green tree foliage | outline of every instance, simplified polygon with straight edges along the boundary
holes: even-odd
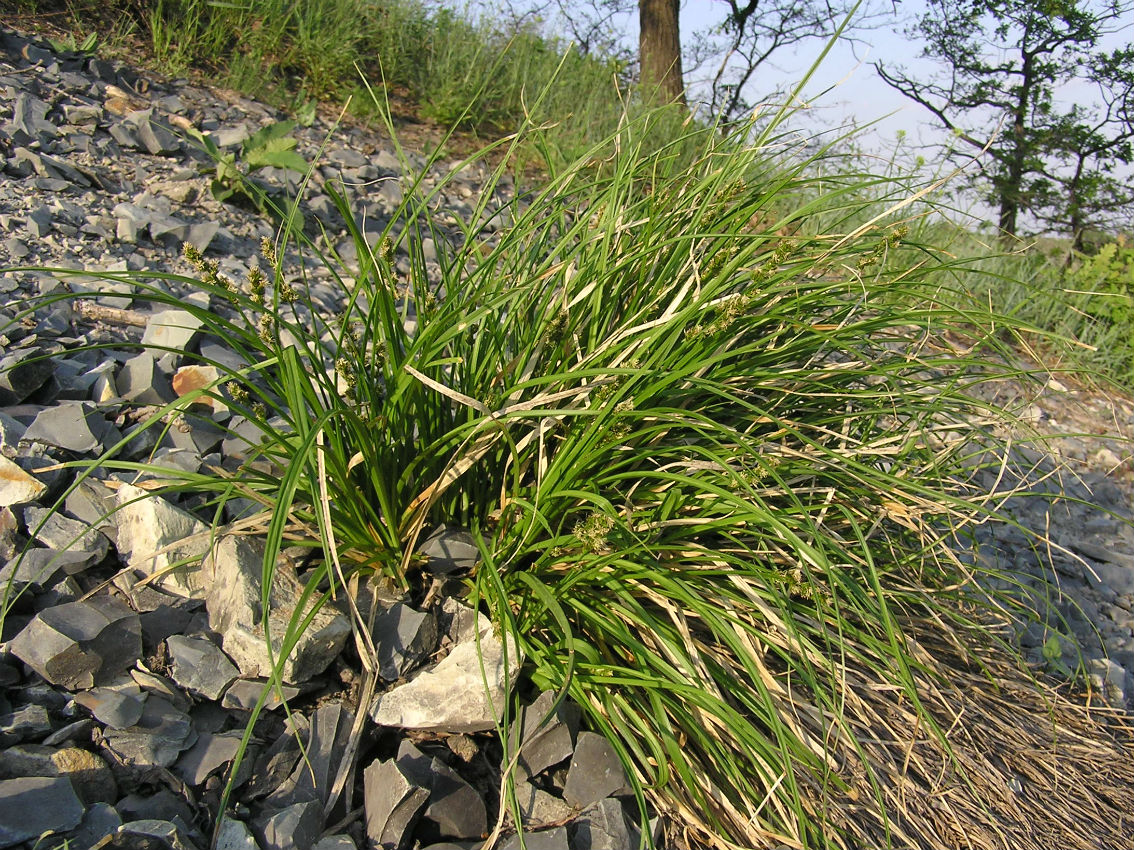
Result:
[[[874,63],[886,83],[926,108],[969,149],[987,150],[981,175],[989,201],[998,207],[1001,232],[1016,235],[1022,213],[1031,213],[1041,221],[1078,234],[1097,215],[1134,201],[1113,174],[1132,161],[1131,140],[1134,136],[1134,47],[1128,45],[1107,51],[1102,44],[1125,26],[1133,9],[1123,0],[1092,3],[1087,0],[928,0],[925,11],[906,32],[924,43],[922,56],[942,64],[940,73],[923,80],[903,68]],[[1074,91],[1073,103],[1062,102],[1059,95]]]

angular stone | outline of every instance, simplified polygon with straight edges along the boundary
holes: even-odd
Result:
[[[261,837],[264,850],[309,850],[318,839],[323,827],[322,806],[313,800],[303,803],[297,803],[271,815],[261,822]]]
[[[222,708],[251,711],[259,700],[268,679],[239,679],[228,688],[222,699]],[[300,695],[300,689],[293,686],[284,686],[274,688],[265,701],[264,708],[268,710],[273,710],[283,705],[283,700],[290,700]]]
[[[42,738],[52,730],[51,720],[46,709],[43,705],[32,704],[23,707],[15,711],[0,715],[0,746],[5,746],[31,739],[37,739]]]
[[[109,547],[109,543],[106,537],[86,523],[68,518],[56,511],[38,507],[28,507],[23,511],[25,525],[36,541],[51,549],[59,551],[89,552],[94,554],[96,562],[105,557]]]
[[[232,762],[238,752],[243,733],[237,729],[231,732],[214,734],[207,732],[199,732],[197,742],[179,757],[174,768],[175,772],[188,784],[194,786],[202,784],[206,779],[226,765]]]
[[[74,829],[66,833],[64,837],[68,842],[68,848],[91,848],[107,836],[115,834],[123,822],[114,807],[105,803],[95,803],[87,808],[83,815],[81,823]]]
[[[118,510],[115,516],[118,532],[118,549],[129,567],[146,576],[157,575],[151,584],[165,591],[190,598],[202,598],[206,592],[199,560],[208,551],[210,531],[207,525],[161,498],[132,485],[122,484],[117,493]]]
[[[578,813],[563,800],[536,787],[527,782],[517,782],[515,791],[524,827],[537,829],[562,823],[573,818]]]
[[[226,816],[222,816],[215,846],[217,850],[260,850],[259,846],[249,828],[244,822],[233,819]]]
[[[562,826],[553,829],[530,832],[526,830],[523,833],[523,845],[518,835],[513,835],[500,846],[499,850],[531,850],[570,850],[569,838],[567,828]]]
[[[75,486],[68,494],[63,507],[67,514],[76,518],[95,528],[113,543],[117,544],[117,525],[113,516],[116,506],[116,493],[99,480],[92,478],[86,478]]]
[[[335,835],[322,838],[313,846],[312,850],[357,850],[357,846],[352,838],[346,835]]]
[[[173,635],[166,642],[171,661],[171,677],[183,688],[211,700],[217,700],[240,673],[225,654],[211,641],[204,638]]]
[[[69,401],[43,409],[28,428],[24,436],[25,440],[40,443],[80,454],[103,450],[120,437],[116,429],[108,423],[102,413],[90,403]]]
[[[477,612],[478,640],[470,637],[457,644],[444,659],[435,666],[418,674],[408,682],[380,695],[371,710],[371,716],[378,725],[449,733],[483,731],[494,728],[502,715],[506,699],[505,682],[514,683],[521,659],[510,640],[506,654],[503,640],[495,635],[491,622]]]
[[[47,491],[47,485],[34,476],[24,471],[21,467],[4,456],[0,454],[0,506],[7,507],[24,504],[37,500]]]
[[[326,804],[341,761],[342,754],[347,750],[355,718],[353,713],[343,708],[342,703],[336,702],[321,706],[312,714],[307,737],[303,742],[306,758],[300,761],[290,776],[273,792],[266,798],[265,803],[272,808],[282,808],[297,802],[316,800],[322,805]]]
[[[572,847],[576,850],[620,850],[637,845],[627,824],[622,805],[619,801],[608,798],[599,801],[585,811],[569,827]]]
[[[22,138],[18,135],[13,136],[17,144],[26,144],[34,140],[49,140],[57,136],[57,127],[46,118],[51,106],[46,102],[25,92],[21,92],[17,97],[13,109],[12,127],[17,133],[21,133],[27,138]]]
[[[292,684],[305,681],[322,672],[341,651],[350,632],[350,623],[327,605],[315,612],[299,636],[290,654],[281,661],[280,654],[284,636],[303,592],[303,587],[290,563],[282,559],[276,565],[268,595],[269,611],[262,609],[262,573],[264,550],[261,540],[227,534],[219,540],[206,560],[205,571],[210,577],[206,598],[210,628],[222,636],[223,648],[239,667],[244,676],[268,676],[274,663],[280,664],[283,682]],[[267,648],[265,632],[271,635],[272,655]],[[304,617],[315,603],[309,601]]]
[[[474,539],[470,533],[462,529],[442,524],[419,546],[419,552],[429,558],[428,571],[438,575],[446,575],[460,571],[470,571],[479,563],[480,555]]]
[[[96,596],[89,600],[64,604],[40,612],[16,637],[10,644],[11,651],[49,682],[71,690],[91,687],[98,682],[104,681],[129,668],[142,655],[141,632],[137,616],[123,604],[108,596]]]
[[[180,149],[180,141],[170,130],[153,120],[151,108],[130,114],[127,120],[134,125],[135,135],[148,152],[153,155],[168,155],[178,153]]]
[[[46,777],[61,777],[69,779],[82,802],[88,805],[98,802],[113,803],[119,798],[113,773],[101,757],[85,749],[74,747],[57,748],[33,744],[22,744],[0,751],[0,780],[31,776]]]
[[[564,790],[564,800],[578,809],[586,808],[602,799],[615,795],[629,793],[624,769],[613,747],[605,737],[591,732],[579,732]]]
[[[212,387],[210,391],[214,394],[218,393],[216,386],[221,377],[221,372],[213,365],[188,365],[179,368],[174,375],[172,381],[172,388],[178,397],[183,397],[190,393],[203,390]],[[227,411],[227,406],[221,401],[208,395],[199,395],[195,402],[211,408],[217,412]]]
[[[54,367],[50,358],[44,356],[44,352],[33,348],[23,348],[5,355],[0,361],[0,406],[8,406],[21,403],[46,383],[53,373]]]
[[[392,759],[384,762],[374,761],[364,770],[364,807],[367,833],[371,846],[383,850],[400,850],[408,844],[410,834],[429,798],[429,790],[416,785],[403,774],[395,761]]]
[[[157,367],[155,359],[152,353],[144,351],[124,362],[115,380],[116,387],[122,398],[135,404],[162,406],[173,400],[175,395],[168,379]]]
[[[75,701],[92,713],[98,721],[113,729],[124,729],[135,725],[140,721],[147,696],[133,680],[128,679],[123,683],[117,683],[102,687],[97,687],[75,694]]]
[[[376,614],[371,632],[377,654],[380,676],[388,681],[395,681],[436,649],[438,635],[436,619],[431,613],[418,611],[405,604],[398,602]]]
[[[156,819],[140,819],[124,823],[117,831],[112,841],[95,845],[101,850],[168,850],[198,850],[197,845],[188,838],[182,828],[184,822],[171,821]]]
[[[183,751],[190,748],[196,741],[197,736],[189,716],[161,697],[152,695],[147,698],[141,718],[135,726],[119,730],[108,730],[105,735],[106,743],[127,763],[142,766],[170,767]]]
[[[411,743],[403,740],[400,746],[396,761],[399,771],[414,784],[428,789],[430,793],[427,805],[422,818],[435,824],[442,836],[456,838],[477,838],[484,834],[487,828],[487,816],[484,802],[480,795],[454,771],[439,759],[426,756]]]
[[[512,726],[511,745],[514,749],[518,745],[517,734],[522,731],[518,768],[528,777],[534,776],[570,757],[574,749],[574,739],[578,729],[578,707],[561,704],[553,710],[555,703],[555,692],[545,691],[530,705],[521,710],[520,723]]]
[[[203,325],[202,320],[192,314],[182,310],[166,310],[155,314],[149,320],[142,338],[142,344],[151,347],[156,351],[171,351],[175,353],[183,353],[189,349],[190,344]]]
[[[75,828],[81,823],[84,809],[70,781],[63,777],[24,777],[0,781],[0,847],[8,847],[21,842],[37,840],[45,834],[61,833]]]

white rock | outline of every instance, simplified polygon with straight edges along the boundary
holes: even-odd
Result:
[[[477,613],[479,644],[472,634],[455,646],[445,658],[434,667],[419,674],[409,682],[379,696],[370,714],[377,725],[449,733],[472,732],[492,729],[500,719],[508,696],[504,683],[513,684],[520,666],[520,658],[516,648],[509,640],[506,665],[504,641],[494,634],[491,621]]]
[[[269,655],[265,632],[265,618],[262,606],[262,572],[264,549],[261,540],[227,534],[219,540],[206,560],[204,570],[210,578],[206,599],[210,627],[221,636],[223,649],[236,663],[245,677],[270,676],[274,660],[278,663],[285,634],[304,589],[291,564],[279,561],[274,570],[266,622],[272,649]],[[351,630],[348,620],[328,605],[316,612],[282,666],[282,681],[289,683],[303,682],[322,672],[341,651]]]
[[[28,473],[15,463],[0,454],[0,507],[8,507],[27,503],[36,500],[46,492],[47,486],[38,479]]]
[[[129,567],[146,575],[161,574],[150,583],[167,592],[190,598],[204,598],[205,583],[199,560],[208,552],[211,531],[206,524],[161,498],[132,485],[122,484],[115,497],[120,509],[116,512],[118,551]],[[189,563],[171,568],[173,564],[189,559]]]

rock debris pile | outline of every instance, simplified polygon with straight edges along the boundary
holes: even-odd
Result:
[[[58,273],[13,271],[0,275],[0,577],[9,601],[0,650],[0,847],[204,848],[215,835],[221,848],[478,848],[494,827],[500,804],[501,747],[494,732],[520,659],[495,636],[488,619],[449,596],[416,608],[399,598],[368,601],[379,692],[364,696],[359,675],[339,658],[352,632],[345,605],[320,608],[285,659],[274,688],[268,682],[288,623],[301,603],[303,563],[281,560],[264,594],[262,544],[253,536],[213,533],[191,508],[149,492],[144,475],[93,474],[68,493],[60,513],[48,509],[77,479],[61,462],[96,457],[128,434],[133,410],[167,403],[216,379],[215,371],[169,351],[194,352],[219,363],[230,357],[187,311],[150,308],[131,286]],[[0,266],[183,273],[182,243],[217,259],[225,276],[242,280],[273,226],[262,214],[216,201],[209,189],[216,165],[193,141],[191,129],[206,133],[228,152],[285,117],[249,99],[224,96],[182,80],[160,84],[119,63],[53,52],[41,42],[5,31],[0,42]],[[520,748],[518,803],[529,849],[600,850],[638,843],[622,766],[604,738],[579,729],[578,712],[534,693],[510,745]],[[402,199],[403,166],[391,146],[358,129],[338,128],[312,180],[306,213],[320,219],[327,245],[349,259],[354,245],[322,185],[329,179],[357,189],[358,226],[376,238]],[[238,459],[249,446],[227,410],[215,410],[129,444],[123,456],[194,471]],[[477,549],[462,530],[440,527],[419,548],[439,578],[471,569]],[[448,184],[438,202],[455,216],[469,217],[487,175],[472,170]],[[232,816],[213,822],[249,718],[261,700],[264,704],[236,777]],[[307,266],[313,301],[328,312],[340,309],[345,295],[321,263]],[[294,132],[301,154],[313,160],[332,128],[319,120]],[[256,174],[268,190],[294,188],[295,174],[267,167]],[[203,296],[177,280],[166,280],[168,291],[186,300]],[[498,846],[519,847],[510,817]],[[87,292],[90,298],[50,301],[51,293]],[[422,259],[436,262],[436,246],[426,238]],[[27,314],[27,300],[46,296],[43,307]],[[265,594],[271,600],[266,640],[262,605]],[[425,160],[411,153],[409,167],[421,169]],[[180,566],[203,557],[201,570]]]
[[[0,576],[9,600],[0,653],[0,848],[205,848],[216,833],[219,848],[478,848],[497,820],[503,747],[493,732],[519,660],[480,614],[451,597],[415,607],[403,599],[364,599],[377,653],[377,694],[340,658],[352,632],[345,605],[322,607],[286,658],[278,683],[269,679],[288,620],[307,613],[300,590],[304,563],[283,557],[267,590],[262,585],[263,548],[254,536],[213,532],[189,505],[151,494],[142,475],[94,474],[72,487],[58,513],[48,509],[77,479],[64,462],[94,458],[123,439],[139,406],[164,404],[217,376],[170,349],[222,363],[229,354],[183,310],[150,310],[129,282],[95,284],[64,273],[10,271],[0,277]],[[0,265],[179,273],[182,242],[214,258],[229,278],[244,279],[262,238],[275,232],[264,216],[214,200],[208,185],[216,166],[191,140],[190,130],[207,133],[227,152],[284,117],[261,104],[179,80],[159,82],[113,61],[56,53],[40,42],[5,30],[0,42]],[[1077,663],[1077,647],[1108,702],[1129,710],[1134,694],[1134,537],[1128,524],[1130,459],[1122,445],[1063,436],[1054,445],[1083,464],[1082,477],[1046,478],[1050,496],[1016,500],[1009,506],[1023,526],[1044,530],[1051,548],[1007,524],[979,528],[972,556],[1009,568],[1023,592],[1040,593],[1053,565],[1060,590],[1050,619],[1026,625],[1020,637],[1038,662],[1058,671]],[[620,763],[605,738],[580,729],[578,710],[535,692],[512,730],[518,802],[528,849],[583,850],[637,846],[637,820]],[[358,188],[359,225],[377,236],[402,198],[403,166],[391,147],[359,128],[339,127],[314,174],[305,211],[319,219],[329,244],[348,257],[352,245],[322,182],[333,178]],[[159,434],[152,428],[123,454],[192,471],[221,465],[246,451],[239,422],[215,408],[212,416],[185,420]],[[477,550],[462,530],[440,527],[420,549],[438,579],[473,567]],[[486,176],[471,169],[448,184],[438,201],[457,218],[470,217]],[[324,267],[307,267],[314,302],[333,312],[344,298]],[[235,777],[230,815],[212,822],[250,716],[263,703]],[[321,120],[295,131],[301,154],[312,159],[332,128]],[[86,290],[89,300],[59,299],[23,315],[29,298]],[[294,184],[295,174],[268,168],[258,174],[269,187]],[[1049,393],[1036,417],[1053,415],[1074,394]],[[1134,427],[1130,405],[1111,411],[1122,434]],[[173,278],[161,283],[184,300],[203,297]],[[519,847],[514,825],[506,820],[500,847]],[[270,598],[269,646],[261,607]],[[436,246],[425,240],[424,261],[436,261]],[[204,556],[200,571],[180,566]]]

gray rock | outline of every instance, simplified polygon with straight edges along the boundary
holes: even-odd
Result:
[[[504,682],[513,683],[520,666],[519,654],[509,640],[506,653],[504,641],[495,635],[490,620],[476,613],[477,639],[468,638],[454,646],[448,655],[434,667],[418,674],[408,682],[378,696],[370,714],[378,725],[449,733],[483,731],[494,728],[501,717],[508,696]],[[473,612],[467,608],[469,621]]]
[[[64,834],[68,847],[81,848],[91,848],[107,836],[115,834],[123,822],[114,807],[105,803],[95,803],[87,808],[83,815],[82,820],[77,827]]]
[[[564,800],[579,809],[586,808],[606,797],[628,793],[629,789],[623,767],[613,747],[605,737],[591,732],[579,732],[564,790]]]
[[[21,146],[33,141],[48,141],[57,135],[57,127],[46,118],[51,106],[48,103],[25,92],[17,96],[13,109],[13,116],[11,124],[13,141]]]
[[[19,465],[0,454],[0,506],[7,507],[24,504],[37,500],[47,492],[47,485],[34,476],[26,472]]]
[[[170,767],[182,752],[190,748],[196,742],[197,734],[188,715],[160,696],[151,695],[147,698],[140,721],[134,726],[119,730],[108,730],[105,735],[106,744],[127,763],[142,766],[153,766]]]
[[[170,155],[180,152],[180,141],[169,129],[154,121],[152,108],[130,114],[126,119],[132,124],[137,138],[149,153],[155,155]]]
[[[342,703],[336,702],[322,705],[312,714],[307,737],[303,742],[305,759],[300,761],[290,776],[266,798],[265,803],[271,808],[282,808],[297,802],[312,800],[318,801],[321,806],[326,804],[343,755],[347,751],[355,718],[352,712],[343,708]]]
[[[280,659],[284,635],[302,597],[303,588],[290,562],[281,559],[276,565],[268,595],[269,611],[262,609],[262,574],[264,551],[262,541],[228,534],[217,541],[203,568],[210,578],[206,598],[210,628],[222,636],[223,649],[237,664],[244,676],[268,676],[274,663],[280,664],[283,682],[294,684],[305,681],[322,672],[341,651],[351,630],[348,620],[327,605],[315,611],[286,658]],[[309,613],[314,603],[309,600],[303,616]],[[269,655],[266,635],[270,635],[272,651]]]
[[[155,358],[151,352],[145,351],[125,361],[115,379],[115,385],[121,397],[134,404],[161,406],[173,401],[176,396],[167,377],[156,366]]]
[[[161,498],[131,485],[124,484],[117,491],[118,510],[116,514],[118,549],[129,567],[145,576],[157,576],[152,582],[155,587],[184,597],[201,598],[205,593],[204,578],[199,564],[200,558],[207,552],[210,540],[210,530],[207,525]]]
[[[222,699],[222,708],[251,711],[259,700],[268,681],[267,679],[239,679],[228,688]],[[273,710],[283,705],[283,700],[290,700],[300,695],[300,689],[294,686],[283,685],[273,689],[263,705],[268,710]]]
[[[26,841],[36,840],[45,834],[62,833],[79,826],[82,820],[84,808],[69,780],[62,777],[24,777],[0,781],[0,847],[8,847]]]
[[[44,385],[53,374],[54,368],[50,359],[46,357],[44,352],[34,348],[23,348],[6,354],[0,361],[0,405],[5,406],[19,404]]]
[[[572,846],[574,850],[623,850],[638,845],[628,826],[621,803],[616,800],[607,798],[599,801],[582,813],[569,827]]]
[[[442,524],[420,545],[419,552],[429,558],[428,570],[434,574],[445,575],[460,571],[470,571],[479,563],[480,555],[472,535],[465,530]]]
[[[50,209],[45,206],[40,206],[28,214],[26,227],[28,236],[33,240],[42,239],[51,231],[53,223],[53,217]]]
[[[527,782],[517,782],[515,791],[524,827],[535,829],[560,824],[573,818],[578,812],[563,800],[536,787]]]
[[[574,742],[578,729],[578,708],[570,709],[565,702],[554,708],[555,692],[545,691],[530,705],[521,710],[520,722],[512,726],[511,747],[521,746],[517,767],[529,777],[534,776],[570,757],[574,750]],[[522,736],[518,741],[517,736],[522,728]]]
[[[1127,691],[1128,675],[1127,670],[1111,659],[1095,658],[1088,662],[1090,684],[1099,692],[1103,699],[1110,707],[1124,711],[1128,708],[1128,700],[1130,696]]]
[[[207,778],[232,762],[238,752],[243,733],[239,730],[229,732],[219,733],[200,732],[195,744],[181,755],[175,764],[174,771],[189,785],[196,786],[204,783]]]
[[[142,655],[141,632],[137,615],[120,602],[108,596],[96,596],[87,601],[68,603],[42,611],[22,630],[10,644],[11,651],[49,682],[72,690],[91,687],[129,668]]]
[[[97,529],[113,543],[117,544],[117,526],[113,514],[117,506],[115,492],[100,481],[92,478],[87,478],[80,482],[67,494],[64,504],[64,508],[67,514],[76,518]]]
[[[261,838],[263,850],[310,850],[318,839],[323,827],[323,818],[321,805],[314,801],[295,804],[275,813],[261,821]]]
[[[500,846],[500,850],[532,850],[570,850],[569,840],[567,828],[562,826],[553,829],[537,831],[523,831],[523,845],[519,836],[513,834]]]
[[[32,704],[23,707],[15,711],[0,715],[0,746],[6,746],[23,741],[44,738],[52,729],[51,721],[46,708],[42,705]]]
[[[480,795],[454,771],[438,758],[426,756],[409,741],[403,740],[399,748],[396,762],[399,772],[416,786],[427,788],[429,792],[428,804],[420,817],[435,824],[441,836],[456,838],[477,838],[484,834],[487,828],[487,815],[484,802]]]
[[[117,786],[113,773],[102,758],[88,750],[77,747],[58,748],[33,744],[22,744],[0,751],[0,780],[34,776],[39,777],[62,777],[70,780],[77,795],[84,804],[89,805],[97,802],[112,803],[118,800]]]
[[[204,638],[173,635],[166,642],[171,662],[171,676],[177,684],[189,691],[198,694],[210,700],[217,700],[238,676],[239,672],[225,654],[211,641]]]
[[[60,551],[65,550],[89,552],[94,554],[96,562],[105,557],[109,546],[107,538],[86,523],[68,518],[58,512],[33,506],[25,509],[23,513],[25,525],[36,541],[51,549]]]
[[[332,836],[326,836],[315,843],[312,850],[357,850],[357,846],[353,839],[346,835],[336,835]]]
[[[75,701],[93,714],[95,718],[105,725],[113,729],[124,729],[135,725],[140,721],[147,696],[134,681],[128,678],[125,682],[117,683],[102,687],[96,687],[75,694]]]
[[[153,315],[149,320],[142,338],[142,344],[152,347],[156,351],[171,351],[180,353],[189,349],[190,344],[203,325],[202,320],[190,313],[180,310],[165,310]]]
[[[188,838],[181,822],[156,819],[144,819],[125,822],[117,831],[111,842],[97,845],[100,850],[120,850],[135,850],[140,847],[149,850],[199,850],[198,846]]]
[[[215,846],[216,850],[260,850],[259,846],[249,828],[244,822],[222,815]]]
[[[415,784],[402,773],[393,759],[384,762],[374,761],[364,770],[364,806],[366,822],[366,833],[372,847],[382,850],[400,850],[409,844],[410,835],[429,797],[429,790]]]
[[[107,422],[103,414],[91,403],[69,401],[43,409],[25,432],[24,439],[76,453],[102,451],[121,437],[117,430]]]
[[[399,602],[375,615],[372,631],[372,635],[378,658],[380,676],[389,681],[396,681],[436,649],[438,634],[436,618],[430,612],[421,612]]]

